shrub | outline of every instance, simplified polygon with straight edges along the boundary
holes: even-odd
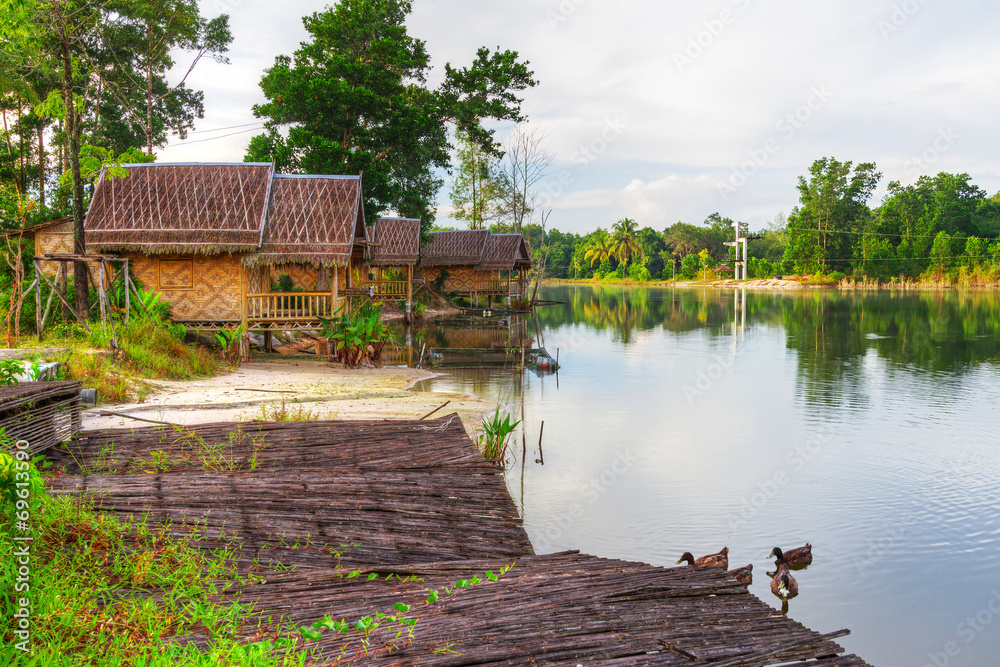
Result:
[[[320,318],[323,326],[321,335],[327,338],[331,344],[330,360],[343,362],[345,366],[356,367],[365,362],[377,363],[381,356],[384,345],[391,340],[391,329],[381,321],[381,307],[369,303],[359,309],[357,313],[352,314],[342,305],[333,318]]]

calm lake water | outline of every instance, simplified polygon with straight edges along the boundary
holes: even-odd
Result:
[[[523,380],[505,370],[449,370],[422,388],[467,391],[502,400],[518,410],[523,388],[525,409],[524,434],[518,432],[507,480],[538,553],[575,549],[595,555],[672,566],[684,550],[700,555],[730,547],[730,567],[755,564],[753,592],[779,609],[766,576],[771,548],[814,544],[814,564],[796,574],[802,593],[788,604],[791,617],[825,633],[849,626],[854,632],[841,643],[879,667],[1000,665],[1000,296],[996,293],[848,293],[821,291],[785,293],[576,286],[545,287],[541,297],[563,303],[538,310],[544,346],[563,363],[558,377],[527,372]],[[542,419],[544,465],[536,461]]]

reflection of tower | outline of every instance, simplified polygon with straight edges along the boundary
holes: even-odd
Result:
[[[747,289],[734,290],[734,316],[733,339],[733,354],[735,354],[738,342],[741,338],[745,337],[747,302]]]

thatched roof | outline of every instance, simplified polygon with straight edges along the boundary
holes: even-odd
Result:
[[[486,230],[464,230],[460,231],[434,232],[430,234],[432,240],[420,250],[420,265],[427,267],[452,266],[477,266],[482,260],[487,238],[490,233]]]
[[[530,267],[530,257],[525,255],[523,235],[519,234],[490,234],[486,240],[482,259],[476,269],[480,271],[511,271],[517,268],[525,268]]]
[[[396,218],[381,218],[372,227],[370,235],[374,248],[368,263],[378,266],[397,266],[416,265],[420,257],[420,220],[416,219]]]
[[[368,242],[362,203],[361,177],[357,176],[293,176],[279,175],[274,177],[266,226],[260,251],[247,259],[247,264],[266,265],[290,263],[307,263],[326,266],[346,266],[357,241]]]
[[[518,268],[531,268],[533,264],[531,249],[527,237],[522,236],[522,242],[520,252],[519,250]]]
[[[266,162],[240,164],[139,164],[125,165],[130,175],[123,178],[109,178],[103,173],[98,183],[86,219],[86,240],[88,245],[105,250],[135,250],[148,253],[193,253],[214,254],[222,252],[254,250],[259,246],[274,166]]]
[[[28,225],[22,228],[16,228],[0,231],[0,238],[19,236],[26,238],[33,238],[38,232],[63,225],[74,222],[72,217],[63,217],[57,219]],[[71,224],[69,229],[72,230]]]

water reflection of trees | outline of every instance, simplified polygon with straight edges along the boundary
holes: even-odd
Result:
[[[891,365],[935,372],[961,373],[978,364],[1000,362],[1000,298],[994,292],[847,292],[815,290],[789,293],[751,292],[747,295],[746,327],[780,326],[785,330],[787,347],[797,352],[802,373],[820,384],[857,373],[857,366],[871,350]],[[707,289],[661,289],[638,287],[573,285],[545,287],[544,298],[561,303],[539,309],[541,324],[550,328],[581,324],[599,331],[610,331],[614,340],[628,346],[638,332],[660,329],[676,333],[704,330],[711,336],[731,335],[738,309],[732,291]]]

